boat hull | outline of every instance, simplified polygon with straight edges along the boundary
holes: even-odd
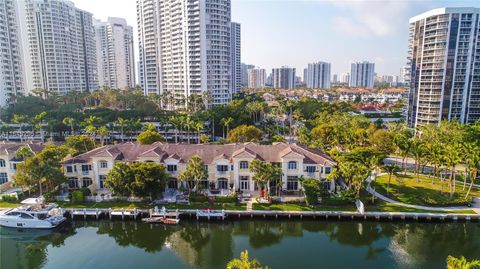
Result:
[[[60,225],[66,221],[66,218],[62,216],[63,217],[58,217],[53,221],[33,219],[27,219],[9,218],[1,215],[0,220],[0,226],[5,227],[15,228],[28,229],[52,229],[59,226]]]

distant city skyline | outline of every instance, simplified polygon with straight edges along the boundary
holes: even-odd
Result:
[[[268,71],[283,66],[290,66],[302,71],[311,62],[324,61],[332,63],[332,74],[340,74],[349,72],[351,63],[364,60],[374,62],[376,71],[380,75],[398,75],[402,66],[406,64],[408,45],[408,19],[431,9],[442,7],[480,6],[479,1],[378,1],[358,0],[354,1],[312,0],[232,0],[232,21],[242,23],[242,62],[264,68]],[[96,19],[105,20],[109,17],[124,17],[128,24],[134,27],[134,33],[136,56],[138,56],[136,12],[136,0],[104,0],[100,1],[84,0],[72,0],[76,6],[92,13]]]

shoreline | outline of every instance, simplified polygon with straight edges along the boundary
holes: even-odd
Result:
[[[404,212],[366,212],[362,213],[358,212],[326,211],[276,211],[254,210],[249,211],[239,210],[216,210],[215,212],[224,213],[223,217],[215,216],[209,217],[196,215],[201,210],[193,209],[179,209],[177,210],[168,210],[168,212],[177,212],[180,218],[184,218],[209,221],[218,220],[267,219],[292,219],[301,220],[305,219],[318,220],[342,220],[385,221],[406,221],[443,222],[480,222],[480,214],[442,213],[426,213]],[[72,208],[63,208],[67,216],[72,219],[98,219],[109,218],[112,220],[138,221],[143,217],[149,217],[150,210],[140,209],[129,210],[94,209]],[[113,216],[110,214],[113,210],[117,213]],[[73,211],[77,211],[76,215],[71,214]]]

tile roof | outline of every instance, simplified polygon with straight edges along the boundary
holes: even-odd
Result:
[[[83,163],[90,162],[92,158],[112,157],[116,160],[129,162],[138,160],[140,158],[159,158],[163,161],[167,158],[172,158],[180,160],[182,162],[187,162],[192,156],[197,155],[207,164],[212,164],[219,159],[226,159],[230,161],[235,157],[241,155],[255,158],[269,162],[281,162],[282,157],[292,152],[303,156],[304,163],[311,164],[335,165],[334,160],[320,150],[308,148],[297,144],[277,143],[270,145],[262,145],[254,143],[241,143],[220,145],[206,144],[171,144],[158,142],[151,145],[142,145],[132,142],[105,146],[74,157],[65,161],[65,163]]]
[[[29,147],[35,154],[40,152],[50,143],[34,142],[14,142],[0,141],[0,155],[8,155],[10,158],[10,160],[19,161],[21,161],[21,159],[15,157],[17,151],[21,148],[25,146]]]

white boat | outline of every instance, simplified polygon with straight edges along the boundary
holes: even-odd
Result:
[[[8,210],[0,214],[0,226],[16,228],[37,229],[51,229],[57,227],[67,219],[63,216],[63,212],[54,204],[44,205],[36,199],[32,198],[22,201],[23,206]]]

